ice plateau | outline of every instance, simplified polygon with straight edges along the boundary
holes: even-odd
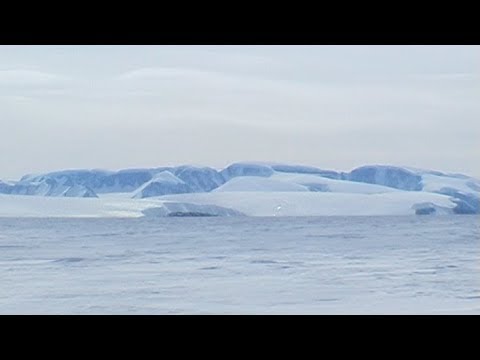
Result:
[[[32,214],[49,216],[49,209],[54,208],[54,202],[42,209],[34,210],[39,197],[70,198],[57,204],[66,210],[65,216],[79,215],[63,206],[70,201],[70,208],[75,209],[73,198],[85,198],[80,207],[82,216],[88,216],[90,208],[92,216],[143,216],[147,213],[168,216],[193,216],[201,214],[213,214],[217,216],[231,216],[241,214],[256,216],[370,215],[416,214],[421,215],[444,214],[480,214],[480,180],[461,174],[450,174],[438,171],[386,165],[369,165],[356,168],[349,172],[341,172],[303,165],[272,163],[241,162],[232,164],[221,170],[187,165],[141,169],[129,169],[117,171],[95,170],[67,170],[41,174],[23,176],[19,181],[9,182],[0,181],[0,216]]]

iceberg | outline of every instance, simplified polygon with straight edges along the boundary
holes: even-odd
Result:
[[[205,208],[191,210],[192,206],[210,206],[230,209],[232,216],[237,213],[253,216],[381,215],[409,215],[480,214],[480,180],[463,174],[452,174],[439,171],[386,165],[368,165],[356,168],[348,172],[339,172],[303,165],[272,163],[241,162],[231,164],[222,170],[188,165],[114,171],[100,170],[67,170],[35,175],[25,175],[17,182],[0,182],[0,192],[3,196],[0,205],[0,214],[10,214],[13,208],[17,215],[20,207],[9,206],[22,196],[39,197],[80,198],[97,203],[91,206],[92,213],[101,216],[143,216],[143,211],[149,208],[163,208],[159,212],[165,211],[182,216],[199,216],[205,213]],[[188,209],[175,211],[171,209],[177,205],[164,206],[165,202],[180,204],[190,204]],[[81,215],[88,214],[89,203],[80,203]],[[19,203],[28,204],[28,200],[22,199]],[[34,207],[38,202],[32,200],[30,205]],[[27,215],[33,212],[22,208]]]

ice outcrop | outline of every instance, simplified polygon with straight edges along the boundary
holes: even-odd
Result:
[[[381,185],[403,190],[412,191],[422,191],[422,177],[410,171],[403,168],[391,166],[376,165],[374,166],[365,166],[355,169],[348,174],[345,175],[346,180]]]
[[[214,205],[202,205],[189,203],[173,202],[165,202],[162,207],[149,208],[144,210],[143,212],[145,216],[154,217],[198,217],[221,216],[244,216],[244,214],[236,210]]]
[[[84,186],[98,193],[130,192],[133,191],[143,184],[152,179],[154,172],[153,170],[145,170],[129,169],[116,172],[97,170],[69,170],[56,172],[35,176],[29,175],[22,178],[21,182],[36,182],[46,178],[61,182],[69,182],[77,185]]]
[[[457,214],[480,214],[480,196],[472,193],[465,193],[452,188],[445,187],[435,192],[445,195],[451,196],[454,200],[453,201],[458,205],[452,210]]]
[[[133,197],[136,198],[144,198],[160,196],[170,194],[176,194],[189,193],[193,190],[185,182],[174,175],[169,171],[163,171],[145,184],[140,187],[135,193]]]
[[[84,186],[99,194],[116,193],[128,193],[137,190],[142,186],[146,184],[159,174],[167,171],[174,175],[185,183],[189,190],[187,191],[202,192],[209,191],[223,184],[225,181],[221,174],[215,170],[207,167],[180,166],[178,167],[165,167],[146,169],[128,169],[115,172],[100,170],[69,170],[37,175],[30,175],[24,176],[21,180],[22,183],[37,183],[46,179],[52,179],[59,182],[69,181],[73,184]]]
[[[335,171],[327,170],[320,169],[315,167],[300,165],[273,164],[271,167],[274,170],[278,172],[292,173],[301,174],[310,174],[328,178],[333,179],[342,179],[342,174]]]
[[[244,176],[251,176],[268,177],[274,174],[274,170],[270,166],[258,164],[248,163],[236,163],[231,165],[224,169],[220,172],[226,182],[235,177]]]
[[[439,206],[435,204],[430,202],[425,202],[427,203],[421,203],[415,204],[411,207],[415,210],[415,215],[444,215],[451,214],[455,211],[450,208]]]
[[[208,192],[216,188],[225,183],[225,180],[221,174],[212,168],[206,167],[181,166],[174,169],[174,173],[177,177],[186,183],[193,192]]]
[[[0,193],[5,194],[10,194],[13,187],[13,185],[6,183],[0,180]]]
[[[16,195],[54,196],[59,197],[74,197],[95,198],[99,196],[91,189],[85,186],[74,184],[69,180],[60,181],[50,178],[40,178],[35,181],[20,181],[11,187],[9,194]]]

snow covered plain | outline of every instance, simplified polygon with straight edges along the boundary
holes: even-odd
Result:
[[[0,225],[0,314],[303,314],[480,314],[480,224],[478,216],[455,216],[315,217],[219,217],[91,219],[2,218]]]
[[[447,174],[436,171],[376,165],[357,168],[348,173],[325,170],[307,166],[259,163],[236,163],[220,171],[211,168],[187,166],[124,170],[116,172],[100,170],[72,170],[36,175],[27,175],[17,182],[0,182],[0,216],[7,217],[118,217],[165,216],[320,216],[411,215],[480,214],[480,181],[462,174]]]
[[[220,191],[218,192],[168,195],[146,199],[132,199],[128,197],[117,195],[102,196],[98,199],[53,197],[0,195],[0,217],[119,217],[166,216],[171,212],[151,211],[152,208],[162,209],[182,205],[184,213],[195,212],[199,205],[204,206],[204,215],[227,216],[235,216],[235,212],[249,216],[324,216],[409,215],[415,215],[415,206],[419,204],[435,204],[437,208],[437,214],[449,214],[455,205],[448,196],[432,193],[399,193],[395,192],[380,194],[335,193],[300,192],[252,191]],[[218,212],[219,207],[224,209],[224,212]]]

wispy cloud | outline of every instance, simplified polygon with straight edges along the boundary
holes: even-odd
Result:
[[[165,163],[195,162],[212,165],[247,159],[299,162],[322,166],[347,168],[367,162],[397,163],[456,169],[462,154],[462,165],[472,173],[480,174],[475,148],[478,144],[480,106],[478,100],[480,47],[394,46],[148,46],[43,47],[0,48],[0,123],[10,130],[0,133],[0,151],[15,155],[15,162],[6,156],[0,159],[1,173],[15,176],[49,167],[108,167],[149,166]]]
[[[70,79],[64,76],[47,72],[37,71],[31,70],[15,69],[10,70],[0,70],[0,86],[37,86],[48,85],[59,82],[64,81]]]
[[[211,77],[216,75],[216,73],[212,72],[205,71],[187,68],[175,67],[152,67],[148,68],[141,68],[126,72],[121,74],[117,76],[117,79],[122,80],[129,80],[152,79],[159,78],[182,77]]]
[[[437,73],[435,74],[425,74],[417,75],[416,77],[421,79],[430,80],[448,80],[452,81],[465,80],[480,80],[480,73]]]

